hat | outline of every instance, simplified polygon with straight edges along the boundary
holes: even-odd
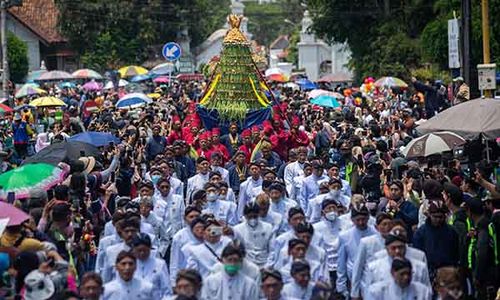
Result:
[[[87,157],[81,157],[78,159],[84,163],[84,173],[89,174],[94,169],[96,162],[95,158],[91,156]]]
[[[216,128],[218,127],[212,129],[212,135],[220,135],[221,133],[221,132],[220,128]]]
[[[272,190],[276,190],[282,193],[283,193],[285,189],[281,183],[279,182],[273,182],[269,187],[270,192]]]
[[[43,273],[38,270],[34,270],[28,274],[24,280],[26,290],[25,299],[28,300],[45,300],[50,298],[55,292],[55,288],[54,284],[48,275]]]
[[[369,211],[365,204],[363,202],[362,204],[355,206],[357,205],[353,205],[351,211],[351,218],[354,218],[360,215],[363,216],[369,216]]]
[[[406,233],[403,230],[396,228],[389,232],[385,238],[385,244],[386,246],[396,241],[400,241],[404,243],[407,243],[408,241]]]
[[[296,238],[293,238],[289,240],[288,245],[288,249],[292,249],[293,248],[297,245],[301,244],[307,247],[308,246],[306,242],[304,240]]]
[[[444,202],[445,201],[437,200],[429,200],[429,204],[428,211],[430,213],[442,213],[446,214],[448,211],[448,209]]]
[[[453,203],[462,203],[463,201],[463,196],[462,192],[459,187],[452,183],[446,182],[443,186],[444,192],[449,195],[449,196],[452,200]]]
[[[336,200],[329,198],[327,198],[322,201],[321,206],[322,210],[324,210],[327,206],[332,205],[339,206],[339,204]]]
[[[300,120],[298,116],[293,116],[292,119],[292,126],[299,126],[300,124]]]
[[[248,129],[246,129],[242,131],[241,135],[243,138],[248,137],[252,136],[251,135],[251,131]]]
[[[253,127],[252,125],[251,132],[260,132],[259,126],[258,125],[254,125]]]
[[[441,183],[436,180],[432,179],[426,179],[423,184],[423,191],[427,199],[441,199],[442,195],[443,187]]]
[[[311,162],[311,165],[313,169],[323,169],[324,167],[322,163],[318,160],[315,160]]]
[[[250,202],[246,204],[244,208],[243,214],[246,215],[253,213],[258,214],[260,209],[257,203],[255,202]]]
[[[453,82],[462,81],[463,83],[464,79],[462,76],[459,76],[455,78],[454,77]]]
[[[464,200],[464,205],[470,209],[472,213],[478,215],[482,214],[484,210],[483,208],[483,204],[481,200],[477,198],[473,197],[466,197]]]
[[[408,260],[409,259],[396,257],[393,261],[391,266],[391,270],[394,271],[398,271],[402,269],[409,268],[411,271],[412,266],[410,261]]]
[[[144,245],[151,249],[152,245],[151,239],[148,234],[144,233],[141,233],[139,234],[133,238],[132,242],[132,246],[135,247],[142,245]]]
[[[310,271],[310,267],[309,263],[305,260],[300,259],[293,262],[291,268],[290,273],[292,276],[297,273],[304,271]]]

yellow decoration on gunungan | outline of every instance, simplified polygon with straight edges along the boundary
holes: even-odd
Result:
[[[202,99],[201,98],[200,104],[203,105],[207,102],[209,98],[216,86],[221,76],[221,74],[217,74],[211,86],[208,91]]]
[[[257,91],[254,83],[250,76],[248,76],[248,78],[249,80],[255,95],[256,96],[258,101],[263,107],[267,107],[268,103],[266,103],[259,94],[259,92]]]

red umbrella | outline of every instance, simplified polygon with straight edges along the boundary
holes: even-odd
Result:
[[[5,202],[0,202],[0,219],[7,218],[9,218],[9,222],[8,222],[7,226],[14,226],[22,224],[25,221],[29,219],[29,215],[27,214],[23,211],[17,208],[12,205]]]
[[[153,80],[154,83],[167,83],[169,82],[169,78],[165,76],[161,76],[159,77],[158,77],[154,79]]]
[[[9,113],[13,111],[13,109],[8,106],[4,104],[0,103],[0,112],[7,113]]]

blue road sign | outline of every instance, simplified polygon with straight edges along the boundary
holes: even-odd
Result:
[[[175,61],[181,57],[182,51],[180,45],[174,42],[168,42],[163,46],[162,53],[166,60],[171,61]]]

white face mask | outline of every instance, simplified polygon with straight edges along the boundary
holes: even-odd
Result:
[[[329,193],[332,198],[334,199],[338,199],[340,197],[341,191],[342,190],[331,190]]]
[[[218,199],[218,195],[215,193],[208,193],[206,197],[207,201],[212,202],[213,202]]]
[[[337,212],[333,211],[330,212],[326,214],[325,215],[325,219],[327,219],[327,220],[332,222],[336,220],[338,216]]]
[[[258,219],[256,218],[251,218],[253,219],[248,219],[247,222],[250,227],[256,227],[258,224]]]

